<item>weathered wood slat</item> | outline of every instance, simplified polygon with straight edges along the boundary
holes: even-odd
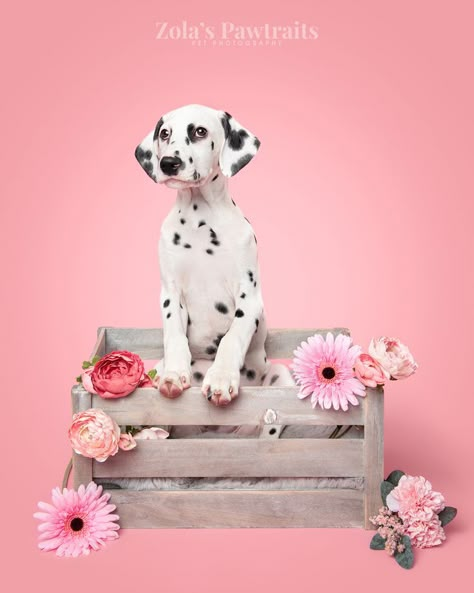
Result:
[[[363,507],[363,493],[358,490],[333,490],[251,491],[240,490],[226,491],[141,491],[111,490],[112,502],[116,504],[122,528],[233,528],[332,527],[347,528],[362,527],[364,522]]]
[[[382,386],[375,389],[367,389],[365,412],[364,457],[364,484],[365,488],[364,505],[364,525],[366,529],[372,529],[376,528],[369,522],[369,517],[377,514],[378,510],[382,505],[380,491],[380,486],[381,482],[384,478],[383,474],[384,470],[384,445],[383,441],[384,427],[384,394]]]
[[[101,357],[105,355],[106,351],[106,328],[98,328],[96,342],[90,356],[90,361],[96,356]]]
[[[363,439],[274,439],[242,438],[228,439],[189,439],[137,441],[137,447],[125,453],[120,452],[103,463],[93,461],[93,477],[109,478],[116,477],[170,477],[363,477]]]
[[[106,351],[127,349],[138,354],[144,359],[159,359],[163,357],[163,337],[161,328],[125,328],[105,327],[106,339]],[[322,329],[273,329],[269,330],[265,346],[268,358],[283,359],[293,358],[293,352],[303,340],[316,333],[325,334],[330,331],[336,335],[342,333],[349,335],[349,330],[345,328],[336,328]]]
[[[74,452],[72,453],[73,465],[73,484],[76,490],[80,484],[87,485],[92,479],[92,459],[87,458]],[[74,386],[72,389],[72,408],[73,414],[87,410],[91,407],[91,394],[86,391],[80,386]]]
[[[104,399],[97,395],[92,396],[92,406],[101,408],[116,420],[119,425],[131,424],[136,425],[256,425],[263,424],[263,418],[267,410],[274,410],[276,415],[274,424],[341,425],[361,425],[365,422],[363,410],[366,398],[360,399],[360,405],[352,407],[346,412],[331,410],[313,409],[309,400],[298,400],[297,395],[298,389],[291,387],[242,387],[238,396],[228,407],[217,407],[204,398],[199,388],[193,386],[176,399],[166,399],[155,388],[141,388],[126,397],[117,399]]]

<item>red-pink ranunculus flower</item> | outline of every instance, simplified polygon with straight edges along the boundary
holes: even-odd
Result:
[[[446,536],[440,520],[438,516],[434,515],[432,519],[428,521],[418,520],[408,521],[404,522],[404,528],[405,534],[409,536],[411,542],[414,547],[423,548],[431,547],[439,545],[446,539]]]
[[[126,351],[114,351],[101,358],[95,365],[91,377],[92,383],[95,390],[99,395],[105,398],[117,398],[126,396],[133,392],[137,387],[142,379],[144,374],[144,366],[143,362],[139,356],[133,353]]]
[[[378,385],[383,385],[386,380],[384,373],[380,365],[368,354],[361,353],[355,362],[354,371],[356,376],[365,386],[374,388]]]
[[[120,429],[116,422],[102,410],[97,408],[91,408],[73,415],[73,420],[68,433],[71,445],[75,452],[86,457],[95,459],[100,462],[105,461],[108,457],[116,454],[119,448],[120,433]]]
[[[387,496],[386,502],[389,509],[393,512],[397,512],[404,523],[418,521],[431,521],[441,511],[445,508],[445,501],[443,496],[440,492],[433,491],[431,483],[422,476],[415,476],[403,475],[400,479],[398,484]]]

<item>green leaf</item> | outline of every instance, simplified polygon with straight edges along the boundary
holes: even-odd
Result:
[[[453,507],[448,506],[438,514],[438,516],[441,522],[441,525],[444,526],[451,522],[456,516],[457,514],[457,509]]]
[[[370,549],[375,550],[383,550],[385,549],[385,545],[386,539],[381,536],[380,534],[376,533],[373,537],[370,543]]]
[[[95,365],[101,358],[101,357],[96,355],[96,356],[93,357],[91,361],[92,365]]]
[[[414,557],[412,548],[410,540],[408,536],[404,535],[402,539],[402,542],[405,547],[404,551],[400,553],[396,552],[394,555],[395,559],[400,566],[406,569],[412,568],[414,563]]]
[[[93,365],[88,361],[83,361],[82,366],[83,369],[87,369]]]
[[[80,375],[76,377],[76,382],[78,383],[82,383],[82,376]]]
[[[383,481],[381,484],[381,494],[383,505],[386,506],[386,500],[387,496],[395,487],[392,483],[387,481]]]
[[[156,377],[157,373],[157,370],[155,369],[151,369],[147,374],[152,380]]]
[[[397,486],[401,477],[406,474],[403,471],[399,470],[393,470],[385,480],[391,483],[395,486]]]

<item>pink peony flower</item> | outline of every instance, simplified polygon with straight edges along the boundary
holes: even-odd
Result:
[[[363,353],[356,359],[354,369],[355,375],[364,386],[374,388],[378,385],[383,385],[386,380],[383,370],[377,362],[368,354]]]
[[[167,431],[161,428],[157,427],[148,427],[150,428],[145,428],[135,434],[134,437],[135,439],[148,440],[165,439],[170,435]]]
[[[119,438],[118,447],[124,451],[128,451],[136,447],[137,445],[133,436],[129,433],[122,433]]]
[[[398,485],[387,495],[386,501],[388,508],[395,513],[396,511],[405,524],[413,522],[430,522],[441,511],[445,508],[445,504],[444,497],[439,492],[433,491],[431,483],[421,476],[411,476],[405,475],[400,478]]]
[[[420,520],[410,520],[404,521],[405,534],[408,535],[413,546],[420,548],[425,548],[440,545],[446,538],[446,536],[440,520],[437,515],[433,515],[432,519],[428,521]]]
[[[71,445],[75,452],[89,458],[93,458],[100,462],[105,461],[108,457],[116,454],[119,447],[120,429],[116,422],[100,409],[94,408],[87,409],[89,410],[74,414],[72,423],[68,433]]]
[[[81,374],[82,385],[89,393],[96,394],[96,392],[93,386],[91,378],[91,375],[95,367],[91,366],[88,368],[83,370]]]
[[[386,377],[394,379],[402,379],[410,376],[415,372],[418,366],[408,348],[396,338],[382,337],[376,339],[372,339],[369,346],[369,354],[379,363],[383,370]]]
[[[94,482],[90,482],[87,487],[80,485],[77,491],[65,488],[61,491],[58,487],[52,490],[52,504],[41,502],[37,503],[41,511],[34,513],[34,517],[43,522],[38,527],[40,532],[38,545],[41,550],[48,551],[55,550],[58,556],[71,556],[88,555],[91,549],[97,550],[104,546],[106,541],[118,538],[119,525],[115,521],[119,519],[118,515],[112,513],[116,507],[112,504],[108,504],[110,493],[102,494],[102,486],[97,486]]]
[[[117,398],[126,396],[135,390],[143,378],[144,372],[144,366],[143,362],[139,356],[133,353],[126,351],[116,351],[108,354],[101,358],[95,365],[91,375],[92,383],[94,388],[99,395],[105,398]]]
[[[356,395],[365,396],[365,387],[354,375],[353,367],[356,359],[360,353],[360,346],[352,346],[352,339],[340,333],[335,339],[332,333],[328,332],[325,339],[320,334],[309,337],[307,342],[303,342],[294,353],[295,357],[291,366],[294,371],[296,382],[301,387],[298,395],[300,399],[310,396],[313,408],[318,404],[326,410],[332,407],[337,410],[341,408],[346,411],[349,403],[353,405],[359,405]]]

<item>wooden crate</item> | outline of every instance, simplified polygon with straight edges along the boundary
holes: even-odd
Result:
[[[126,398],[110,400],[89,394],[79,384],[72,388],[73,413],[93,407],[103,408],[120,425],[225,425],[262,424],[264,438],[178,439],[139,441],[136,448],[128,452],[121,452],[102,463],[74,454],[73,459],[75,488],[96,478],[171,477],[364,477],[364,490],[340,489],[289,490],[147,491],[112,490],[112,498],[117,507],[122,528],[337,527],[372,527],[368,519],[380,506],[379,486],[383,478],[383,389],[369,389],[358,407],[351,407],[347,412],[312,408],[308,400],[298,400],[296,387],[241,387],[239,396],[229,407],[219,408],[208,402],[196,387],[188,389],[178,399],[163,398],[155,388],[140,388]],[[162,329],[135,329],[106,327],[99,329],[97,342],[90,357],[121,349],[137,352],[144,360],[161,358],[163,354]],[[275,438],[281,425],[362,425],[365,436],[361,439],[338,439]],[[348,329],[336,328],[329,330],[270,330],[266,344],[267,356],[274,359],[292,359],[294,349],[311,334],[328,332],[349,334]]]

